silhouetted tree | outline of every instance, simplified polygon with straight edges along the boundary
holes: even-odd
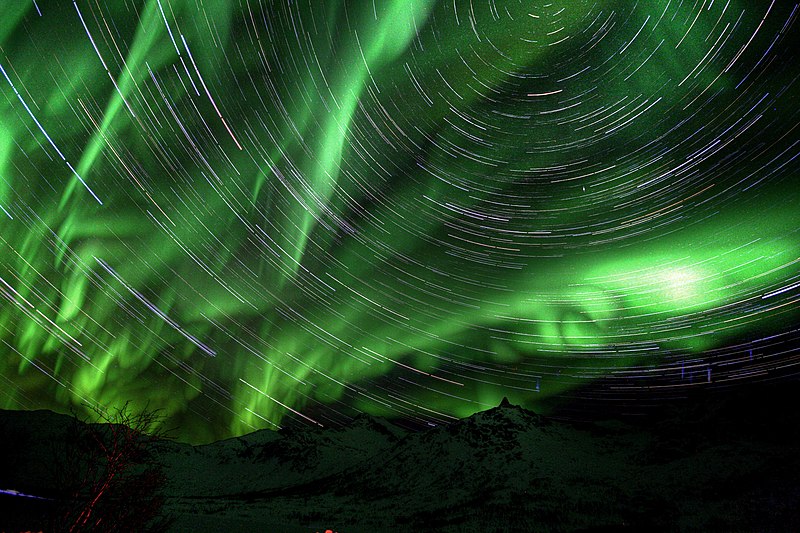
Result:
[[[146,409],[138,413],[132,413],[127,402],[123,407],[108,411],[92,407],[98,416],[99,423],[80,422],[77,418],[67,434],[65,446],[61,446],[54,463],[58,504],[51,525],[53,531],[80,532],[163,531],[167,521],[161,516],[164,499],[162,491],[166,480],[162,467],[157,461],[157,452],[169,437],[159,427],[162,418],[159,411]]]

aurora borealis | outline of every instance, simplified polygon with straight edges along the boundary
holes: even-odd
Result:
[[[134,405],[162,408],[183,438],[199,442],[279,426],[289,419],[328,426],[356,411],[438,422],[496,405],[503,396],[528,406],[595,379],[613,376],[626,387],[682,387],[748,379],[797,364],[796,325],[800,286],[800,115],[798,3],[731,0],[574,1],[564,2],[434,0],[195,0],[45,1],[8,0],[0,9],[0,407],[20,409]]]

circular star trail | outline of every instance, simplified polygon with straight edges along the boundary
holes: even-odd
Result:
[[[798,3],[701,0],[527,2],[523,1],[151,0],[50,2],[5,2],[0,8],[0,401],[6,408],[86,409],[90,406],[161,408],[182,438],[198,442],[291,424],[335,425],[362,411],[423,423],[441,423],[496,405],[503,396],[530,407],[600,379],[610,395],[735,383],[789,372],[798,362],[796,325],[800,282]]]

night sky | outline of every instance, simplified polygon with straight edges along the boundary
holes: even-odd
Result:
[[[793,374],[799,360],[797,323],[800,294],[800,38],[800,5],[792,1],[696,0],[583,1],[285,0],[5,0],[0,12],[0,408],[92,412],[89,406],[161,409],[182,440],[202,442],[290,424],[337,425],[359,412],[435,425],[497,405],[502,397],[540,412],[551,400],[592,386],[598,402],[646,400],[699,387],[726,387]]]

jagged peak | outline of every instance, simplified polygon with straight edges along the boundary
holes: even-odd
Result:
[[[516,405],[510,402],[507,397],[504,397],[498,406],[482,411],[478,412],[467,418],[454,422],[453,426],[459,426],[465,424],[472,425],[476,424],[481,425],[488,424],[493,426],[498,424],[519,427],[529,425],[540,427],[545,425],[549,425],[549,420],[545,417],[520,405]]]

